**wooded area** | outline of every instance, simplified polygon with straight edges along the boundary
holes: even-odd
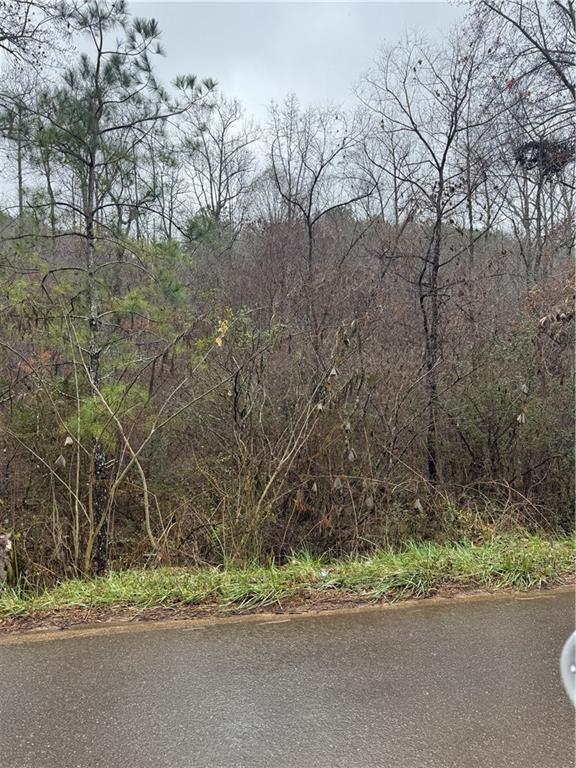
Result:
[[[156,21],[131,17],[122,1],[44,3],[0,1],[1,86],[0,339],[0,533],[12,535],[15,577],[42,584],[64,575],[103,573],[111,565],[285,561],[294,550],[340,555],[417,540],[481,539],[488,531],[572,529],[574,502],[573,363],[574,55],[576,27],[573,0],[478,0],[470,3],[466,22],[439,46],[413,36],[375,55],[373,67],[358,78],[354,108],[303,106],[293,94],[271,105],[267,123],[258,126],[213,80],[184,75],[166,88],[157,81],[153,59],[162,52]]]

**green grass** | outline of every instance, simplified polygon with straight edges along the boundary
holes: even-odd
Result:
[[[296,556],[286,565],[240,569],[234,568],[163,568],[155,570],[129,570],[109,573],[106,577],[70,580],[37,594],[19,592],[6,587],[0,590],[0,619],[30,614],[34,612],[75,607],[111,607],[132,606],[144,608],[165,605],[190,605],[215,604],[236,613],[260,607],[276,605],[305,591],[323,592],[327,590],[358,594],[369,600],[385,598],[390,600],[431,595],[442,586],[452,585],[463,588],[499,589],[512,588],[521,590],[553,584],[570,575],[574,569],[574,542],[571,538],[549,539],[536,536],[503,536],[478,545],[467,542],[442,545],[426,544],[408,544],[400,552],[381,551],[366,557],[351,558],[330,562],[307,555]]]

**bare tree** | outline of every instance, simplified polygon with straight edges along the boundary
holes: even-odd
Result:
[[[492,113],[494,104],[499,102],[501,120],[495,119],[495,126],[501,125],[511,142],[515,159],[522,168],[529,169],[538,165],[545,174],[556,174],[575,158],[573,129],[575,90],[576,13],[573,0],[475,0],[472,22],[491,43],[493,94]]]
[[[362,235],[357,222],[352,221],[351,237],[346,246],[344,236],[340,243],[341,253],[335,262],[319,264],[316,257],[317,236],[325,221],[337,222],[354,216],[354,206],[369,196],[373,187],[369,179],[356,175],[352,155],[361,142],[364,134],[364,125],[355,115],[350,118],[344,112],[334,108],[302,108],[294,95],[286,98],[282,105],[271,104],[268,130],[270,169],[271,177],[283,206],[285,221],[297,243],[302,236],[300,282],[313,344],[320,365],[320,336],[332,299],[328,296],[323,307],[318,288],[331,276],[337,279],[343,264]]]
[[[573,0],[553,0],[546,2],[531,0],[478,0],[474,5],[473,23],[480,29],[490,53],[490,88],[482,87],[490,97],[486,102],[486,113],[491,116],[488,135],[482,151],[489,149],[492,161],[485,164],[488,188],[484,200],[501,208],[503,219],[514,233],[528,284],[551,272],[554,260],[570,249],[571,212],[574,183],[574,46],[576,42],[576,21]]]
[[[576,13],[574,0],[549,0],[545,2],[538,0],[477,0],[475,4],[480,14],[485,13],[488,19],[499,26],[505,25],[510,48],[513,49],[513,62],[519,65],[520,71],[516,77],[527,77],[536,73],[544,73],[546,77],[556,81],[559,87],[568,93],[573,102],[576,98],[576,90],[574,78],[576,35]],[[520,45],[514,44],[520,39]]]
[[[451,226],[461,214],[470,191],[462,161],[462,152],[470,138],[470,130],[481,126],[482,118],[470,126],[468,106],[474,80],[475,58],[469,47],[456,42],[448,50],[437,51],[416,42],[409,42],[384,53],[374,70],[365,77],[360,93],[363,102],[376,115],[378,128],[386,138],[388,147],[405,146],[402,163],[381,162],[387,174],[393,176],[393,188],[400,184],[410,191],[415,220],[419,222],[425,234],[424,250],[415,256],[419,265],[415,279],[424,338],[428,421],[426,430],[428,477],[433,484],[439,479],[437,424],[439,389],[439,367],[442,361],[441,308],[447,299],[447,286],[442,278],[444,268],[458,259],[463,249],[447,248],[447,240]]]
[[[256,159],[253,149],[259,135],[253,123],[245,118],[243,109],[237,99],[228,99],[218,93],[211,101],[189,110],[183,117],[180,128],[183,133],[181,152],[186,173],[189,179],[196,210],[214,221],[218,226],[227,227],[231,232],[241,226],[245,218],[248,205],[248,197],[256,168]]]
[[[281,106],[273,104],[270,109],[269,137],[270,143],[270,169],[277,190],[284,203],[286,219],[290,222],[303,222],[306,236],[305,262],[307,273],[307,286],[310,291],[313,282],[315,235],[318,225],[324,217],[341,209],[348,208],[369,196],[373,187],[368,180],[363,179],[360,188],[353,183],[349,155],[361,142],[363,135],[363,126],[354,119],[350,119],[341,111],[334,109],[311,108],[302,110],[294,96],[289,96]],[[319,328],[312,300],[310,308],[316,334]]]

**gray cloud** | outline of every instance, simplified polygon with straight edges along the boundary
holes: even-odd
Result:
[[[216,79],[225,93],[240,98],[249,113],[261,120],[271,99],[280,100],[289,92],[295,92],[303,103],[344,103],[349,100],[352,88],[382,45],[395,42],[410,30],[415,30],[431,38],[440,38],[463,14],[463,8],[444,2],[393,3],[325,2],[316,3],[244,2],[181,3],[179,2],[132,2],[129,6],[135,15],[156,17],[161,28],[167,56],[158,62],[159,73],[166,82],[182,72]]]

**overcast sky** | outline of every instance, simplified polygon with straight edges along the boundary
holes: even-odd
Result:
[[[430,38],[439,39],[462,14],[464,9],[447,2],[207,2],[203,3],[156,0],[152,2],[131,2],[131,10],[136,15],[157,18],[167,56],[156,63],[163,82],[167,83],[177,75],[190,73],[216,79],[225,95],[238,97],[256,119],[263,120],[270,100],[280,100],[288,93],[295,92],[303,103],[347,103],[354,85],[383,45],[396,42],[408,31],[416,30]]]

